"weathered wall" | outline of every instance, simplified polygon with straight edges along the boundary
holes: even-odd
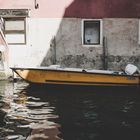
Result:
[[[25,45],[9,45],[10,55],[10,66],[17,66],[28,67],[39,66],[42,62],[44,58],[45,60],[48,65],[51,64],[52,64],[52,60],[50,44],[52,39],[57,33],[61,19],[59,18],[51,18],[53,19],[45,18],[27,18],[27,44]],[[51,60],[50,58],[51,56]]]
[[[139,19],[130,19],[124,18],[126,19],[119,18],[117,19],[104,19],[103,21],[104,35],[107,39],[108,57],[108,65],[110,69],[114,68],[115,69],[124,68],[125,65],[129,63],[131,63],[137,65],[140,69],[140,47],[138,42],[139,38]]]
[[[106,44],[108,56],[107,57],[108,65],[108,69],[113,69],[118,70],[122,69],[129,63],[131,63],[137,65],[140,69],[140,47],[138,43],[138,39],[139,37],[138,33],[139,27],[139,20],[137,19],[122,19],[124,18],[111,19],[105,18],[107,19],[103,19],[103,33],[102,37],[104,37],[108,40]],[[81,20],[83,19],[74,18],[72,19],[64,18],[61,23],[58,31],[55,37],[56,47],[56,55],[57,63],[62,65],[66,67],[79,67],[88,68],[103,69],[103,46],[101,47],[88,47],[82,46],[81,31]],[[47,61],[43,61],[41,65],[46,65]],[[51,50],[53,54],[53,47]]]
[[[39,5],[39,9],[35,9],[35,5],[34,0],[31,1],[27,0],[0,0],[0,8],[19,9],[30,9],[30,15],[27,19],[27,45],[10,45],[9,47],[10,57],[9,55],[10,62],[10,66],[37,66],[41,65],[44,66],[49,65],[55,63],[55,56],[56,58],[56,63],[67,67],[77,67],[90,68],[103,69],[103,47],[86,47],[82,46],[81,31],[81,22],[82,18],[99,18],[103,19],[103,36],[105,36],[107,40],[108,57],[108,69],[119,69],[128,63],[134,63],[140,67],[140,47],[138,44],[138,31],[139,29],[138,24],[139,20],[135,18],[140,18],[140,0],[134,0],[133,1],[127,0],[89,0],[60,0],[62,1],[54,0],[36,0]],[[56,52],[54,51],[56,46]],[[55,37],[53,42],[54,35]]]
[[[65,67],[77,67],[88,68],[103,69],[103,46],[97,47],[94,46],[90,47],[86,47],[82,45],[81,31],[82,23],[82,19],[78,18],[66,18],[62,19],[62,20],[58,18],[54,19],[40,18],[28,18],[28,24],[29,28],[28,29],[29,38],[28,46],[23,46],[21,49],[21,46],[10,46],[10,49],[13,55],[10,60],[13,60],[12,65],[27,66],[46,66],[52,64],[59,64]],[[132,63],[136,65],[140,68],[140,47],[138,43],[138,39],[139,37],[138,33],[139,27],[139,20],[137,19],[119,18],[115,19],[105,18],[103,21],[103,33],[102,37],[106,37],[107,41],[107,45],[108,57],[107,56],[108,64],[108,69],[119,70],[125,67],[127,63]],[[56,58],[56,63],[55,61]]]
[[[56,58],[57,62],[56,63],[63,65],[61,66],[70,67],[75,67],[92,68],[96,68],[94,67],[101,69],[102,67],[102,62],[101,58],[102,52],[102,47],[97,48],[95,47],[84,47],[82,46],[81,29],[82,25],[82,20],[78,18],[74,18],[68,19],[70,18],[64,18],[61,22],[59,29],[55,37],[56,45]],[[44,64],[43,62],[42,64]]]

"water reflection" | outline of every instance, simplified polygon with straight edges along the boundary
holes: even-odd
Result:
[[[56,87],[43,87],[39,88],[37,87],[31,88],[25,83],[8,83],[0,82],[0,139],[21,140],[48,140],[90,140],[106,140],[104,139],[113,140],[117,140],[132,139],[139,140],[140,136],[139,132],[140,130],[140,97],[139,90],[133,90],[135,89],[127,90],[117,90],[117,91],[109,89],[110,90],[90,89],[91,88],[83,89],[73,90],[66,88],[61,89]]]
[[[1,113],[0,118],[1,116],[1,123],[0,121],[1,126],[0,133],[1,139],[20,139],[18,140],[27,139],[44,139],[59,140],[58,134],[60,133],[58,129],[60,125],[48,119],[52,119],[54,120],[59,117],[54,112],[55,107],[50,105],[50,103],[46,101],[47,102],[42,102],[40,98],[37,98],[32,96],[28,96],[26,95],[26,91],[24,90],[27,85],[23,83],[14,84],[10,83],[6,83],[6,85],[2,86],[1,95]]]

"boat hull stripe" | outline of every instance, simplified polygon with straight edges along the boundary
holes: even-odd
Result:
[[[137,84],[127,83],[111,83],[107,82],[109,83],[105,82],[83,82],[75,81],[77,82],[73,81],[66,81],[52,80],[46,80],[46,83],[52,83],[65,84],[65,83],[68,84],[77,84],[81,85],[79,84],[85,85],[83,84],[88,85],[117,85],[121,86],[119,85],[126,86],[128,85],[129,86],[137,86]]]

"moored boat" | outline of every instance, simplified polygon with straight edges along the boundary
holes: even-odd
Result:
[[[11,68],[14,72],[18,74],[21,78],[30,83],[37,84],[52,84],[71,85],[82,85],[105,86],[139,86],[140,82],[140,78],[139,74],[136,74],[130,75],[123,72],[119,72],[103,70],[92,70],[76,68],[69,68],[53,67],[49,66],[51,67],[45,67],[27,68]]]

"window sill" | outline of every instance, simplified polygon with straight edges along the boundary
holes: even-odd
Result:
[[[96,45],[88,45],[82,44],[82,47],[88,47],[88,48],[92,47],[99,48],[104,46],[102,44]]]

